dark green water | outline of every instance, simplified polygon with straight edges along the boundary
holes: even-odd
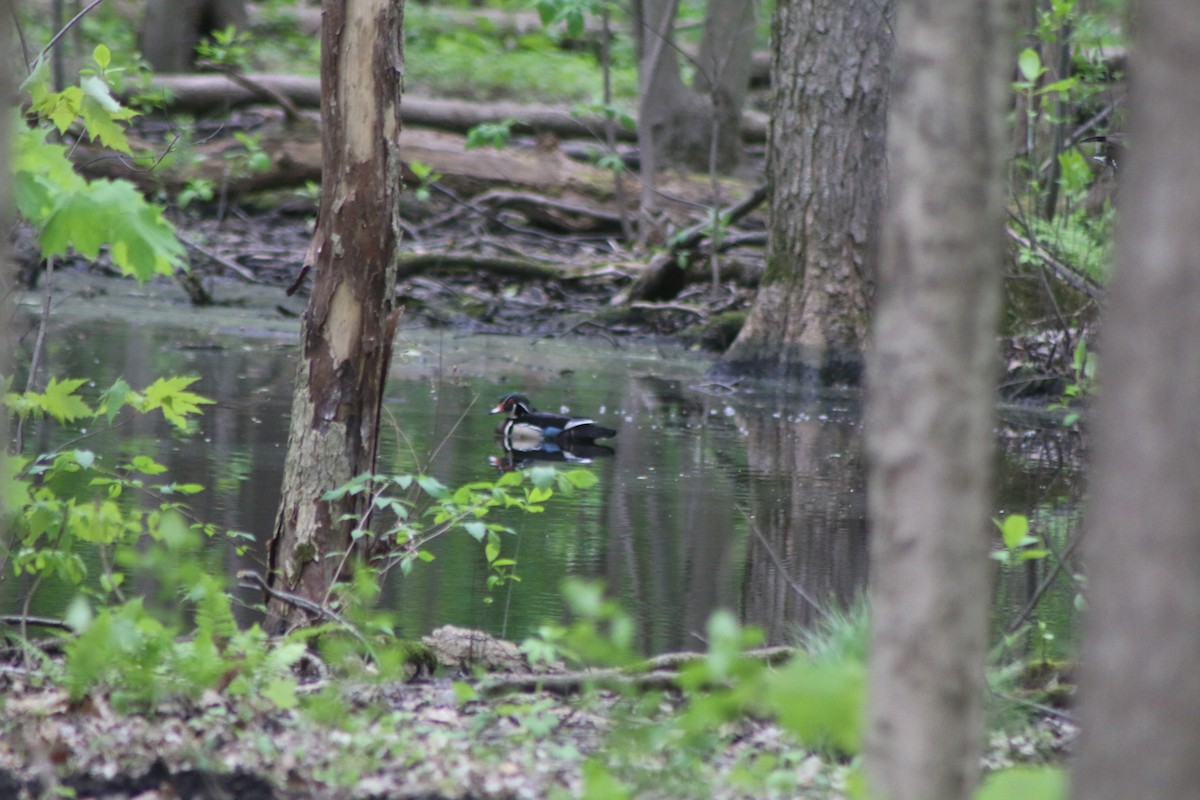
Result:
[[[614,455],[586,465],[600,478],[596,486],[571,498],[554,498],[543,515],[512,515],[502,520],[518,532],[504,541],[505,553],[516,558],[521,579],[488,598],[486,565],[479,544],[461,532],[446,535],[433,546],[437,559],[404,577],[395,569],[387,579],[382,602],[397,613],[406,635],[418,635],[445,623],[484,628],[517,641],[564,614],[558,586],[566,575],[602,579],[640,622],[640,645],[647,653],[701,647],[706,618],[717,608],[732,608],[745,623],[760,626],[772,642],[786,642],[820,618],[820,609],[846,606],[864,589],[868,576],[863,459],[856,398],[734,395],[703,382],[708,356],[644,345],[615,347],[601,340],[540,340],[407,330],[400,338],[386,398],[387,419],[380,469],[391,473],[425,472],[452,486],[499,475],[488,457],[503,455],[492,434],[499,419],[487,413],[504,391],[523,390],[542,410],[569,411],[618,429]],[[171,478],[210,487],[191,503],[204,519],[266,539],[273,528],[282,475],[296,351],[294,321],[214,319],[198,328],[188,309],[188,327],[170,326],[170,314],[155,314],[147,324],[91,319],[58,326],[50,342],[51,369],[60,377],[93,377],[101,388],[122,376],[136,388],[166,374],[198,375],[196,390],[218,401],[204,416],[197,435],[184,437],[153,418],[139,419],[85,442],[112,463],[133,454],[148,453],[168,467]],[[1028,514],[1063,543],[1074,529],[1080,478],[1074,454],[1061,438],[1019,428],[1001,432],[999,511]],[[997,631],[1042,579],[1042,565],[1001,569],[993,586],[979,587],[997,596]],[[1049,596],[1057,648],[1071,639],[1071,587],[1065,579]],[[224,546],[208,554],[211,566],[231,577],[240,569],[262,569],[262,547],[240,556]],[[38,612],[60,613],[70,595],[47,586],[38,593]],[[5,610],[13,608],[22,588],[6,575],[0,595]],[[58,440],[49,429],[33,447],[47,449]]]

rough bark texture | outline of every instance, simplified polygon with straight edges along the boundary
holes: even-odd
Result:
[[[773,116],[768,145],[768,178],[771,183],[771,213],[766,272],[750,316],[740,335],[715,368],[716,376],[796,380],[818,383],[855,383],[860,379],[870,300],[874,254],[886,184],[885,140],[888,84],[893,44],[887,20],[889,6],[876,0],[779,0],[773,20],[774,53],[772,102]]]
[[[698,76],[692,88],[685,85],[680,71],[679,52],[672,31],[679,0],[643,0],[635,6],[634,25],[639,44],[641,81],[638,130],[643,172],[679,165],[708,170],[716,134],[716,167],[724,172],[736,165],[741,151],[740,117],[751,74],[754,25],[754,0],[710,0],[701,51],[697,61]],[[717,113],[713,105],[714,94],[717,100]]]
[[[196,45],[207,35],[230,26],[245,30],[248,21],[245,0],[148,0],[139,43],[144,56],[155,72],[190,72],[194,66]]]
[[[1085,800],[1128,798],[1192,798],[1200,796],[1200,548],[1200,332],[1200,161],[1196,157],[1196,131],[1200,126],[1200,6],[1193,0],[1146,0],[1140,4],[1130,61],[1130,154],[1121,171],[1117,266],[1101,351],[1103,384],[1097,409],[1095,463],[1086,541],[1089,601],[1081,666],[1080,715],[1083,731],[1074,768],[1073,797]]]
[[[971,797],[978,780],[983,731],[984,669],[988,630],[988,549],[991,506],[997,322],[1003,258],[1005,118],[1012,16],[1005,0],[959,3],[913,0],[899,4],[898,47],[889,126],[890,199],[884,222],[878,300],[868,378],[869,507],[872,519],[870,602],[872,611],[869,720],[866,742],[867,771],[873,797],[891,800],[944,800]]]
[[[350,526],[341,516],[365,512],[357,498],[322,501],[324,492],[375,466],[380,410],[395,323],[393,313],[396,252],[400,236],[396,207],[403,180],[398,146],[403,67],[403,3],[397,0],[325,1],[322,46],[323,181],[318,222],[307,260],[316,266],[313,290],[302,326],[303,356],[298,368],[281,507],[269,552],[272,586],[320,603],[340,574],[343,553],[351,546]],[[271,601],[273,627],[304,620],[291,606]]]

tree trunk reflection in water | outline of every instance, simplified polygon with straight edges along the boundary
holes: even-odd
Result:
[[[605,529],[610,531],[604,578],[614,593],[618,592],[641,612],[642,624],[640,648],[649,653],[680,649],[703,649],[707,619],[717,608],[734,606],[733,553],[737,541],[734,484],[712,468],[723,455],[699,429],[688,446],[665,447],[659,431],[622,436],[616,449],[614,479],[605,499]],[[675,384],[648,378],[628,381],[622,406],[636,418],[666,420],[672,411],[681,419],[705,420],[707,408],[694,400],[686,399]],[[658,476],[646,476],[647,469],[662,470]]]
[[[747,452],[752,479],[749,493],[751,533],[748,544],[741,613],[745,623],[762,627],[770,644],[791,642],[799,630],[820,621],[827,609],[846,608],[865,590],[867,575],[867,543],[865,469],[859,428],[850,422],[833,419],[790,422],[785,418],[759,414],[745,416]]]

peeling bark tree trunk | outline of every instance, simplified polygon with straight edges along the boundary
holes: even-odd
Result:
[[[868,497],[872,521],[870,598],[872,622],[866,762],[872,797],[890,800],[965,800],[973,796],[982,755],[984,680],[989,608],[988,553],[992,487],[993,425],[998,357],[996,338],[1003,258],[1005,115],[1011,69],[1009,0],[947,3],[936,0],[910,0],[899,4],[898,49],[888,140],[891,185],[880,263],[879,291],[868,385]]]
[[[1193,0],[1144,0],[1138,4],[1130,62],[1130,155],[1121,172],[1117,265],[1101,351],[1103,385],[1097,407],[1095,465],[1086,544],[1089,604],[1080,672],[1081,736],[1073,771],[1072,796],[1081,800],[1196,797],[1200,783],[1200,500],[1200,264],[1200,164],[1194,151],[1200,118],[1200,6]]]
[[[190,72],[194,67],[196,45],[208,34],[233,26],[244,31],[248,21],[245,0],[148,0],[139,41],[142,53],[155,72]]]
[[[403,0],[325,0],[322,42],[323,181],[318,223],[306,262],[315,265],[314,287],[302,326],[303,358],[298,366],[281,505],[268,556],[272,586],[321,603],[340,574],[343,554],[351,547],[351,526],[342,515],[365,513],[361,500],[351,497],[326,502],[322,494],[375,467],[379,414],[395,327],[394,296],[396,254],[400,236],[397,202],[402,183],[398,145],[403,66]],[[305,620],[298,610],[272,599],[269,606],[273,629]]]
[[[778,0],[773,21],[772,120],[768,145],[768,174],[771,185],[771,210],[766,269],[751,314],[737,339],[714,369],[714,376],[796,380],[812,383],[855,383],[860,379],[870,300],[872,266],[886,184],[885,138],[888,89],[893,43],[885,15],[890,7],[873,0]]]

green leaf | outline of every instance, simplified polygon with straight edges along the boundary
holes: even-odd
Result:
[[[1006,517],[996,523],[1001,531],[1003,542],[1008,549],[1012,550],[1022,546],[1028,536],[1029,529],[1027,516],[1015,514]]]
[[[987,776],[979,792],[976,796],[976,800],[1009,800],[1014,797],[1023,800],[1062,800],[1067,797],[1067,780],[1065,771],[1060,767],[1040,766],[1042,767],[1018,767],[996,771]]]
[[[810,746],[819,747],[831,745],[848,754],[858,753],[865,694],[865,672],[861,664],[850,662],[815,662],[803,657],[795,657],[786,667],[769,675],[764,711],[776,714],[781,724]]]
[[[146,475],[155,475],[165,473],[167,468],[150,457],[141,455],[132,458],[128,466],[129,468]]]
[[[564,477],[576,488],[583,489],[589,488],[598,483],[598,477],[593,473],[587,470],[581,469],[574,469],[564,473]]]
[[[464,522],[462,526],[476,541],[482,542],[487,532],[487,527],[483,522],[477,521]]]
[[[1066,93],[1075,87],[1078,82],[1077,78],[1073,76],[1072,77],[1052,82],[1040,88],[1037,93],[1044,94],[1054,92],[1059,92]]]
[[[1037,51],[1031,48],[1027,48],[1019,54],[1018,61],[1018,68],[1025,80],[1031,82],[1036,81],[1043,71],[1041,64],[1040,57]]]
[[[132,390],[130,386],[122,377],[114,382],[112,386],[101,395],[100,409],[106,414],[107,421],[111,425],[116,416],[124,405]]]
[[[92,416],[94,412],[81,398],[74,394],[79,387],[86,383],[86,379],[71,379],[60,382],[53,375],[40,399],[40,405],[45,412],[53,417],[60,423],[72,421],[81,417]]]
[[[417,478],[418,485],[428,494],[435,498],[442,498],[449,495],[449,488],[436,479],[430,476],[422,475]]]
[[[71,247],[89,259],[97,257],[102,246],[108,245],[113,262],[122,270],[140,280],[147,280],[155,274],[172,275],[175,266],[184,264],[184,253],[171,225],[163,218],[161,208],[148,204],[133,184],[123,180],[95,180],[74,191],[60,192],[55,205],[43,218],[39,241],[45,257],[64,255]]]
[[[111,62],[111,53],[108,47],[103,44],[98,44],[93,51],[93,56],[94,60],[101,70],[107,70]]]
[[[129,117],[108,93],[108,87],[101,80],[93,78],[87,84],[92,91],[87,91],[81,101],[79,110],[86,132],[90,138],[108,147],[128,155],[133,155],[123,127],[118,121]],[[98,93],[102,90],[104,94],[93,94],[92,90]],[[116,106],[115,110],[108,105]]]
[[[268,683],[261,691],[262,696],[271,701],[279,710],[288,710],[297,707],[298,703],[296,692],[296,682],[289,678],[276,678]]]
[[[494,484],[498,487],[508,487],[520,485],[523,481],[523,474],[518,471],[507,472],[500,476]]]
[[[552,466],[535,466],[530,471],[530,478],[535,487],[541,488],[545,487],[549,487],[554,484],[557,474],[557,470]]]
[[[553,496],[553,489],[543,486],[536,486],[529,491],[528,502],[532,504],[542,503]]]
[[[632,795],[630,788],[611,773],[602,761],[597,758],[593,758],[583,763],[583,794],[584,800],[628,800]]]
[[[199,377],[189,376],[175,376],[167,378],[160,378],[144,390],[143,395],[142,411],[161,410],[165,418],[180,428],[187,429],[187,415],[200,413],[200,406],[215,402],[195,393],[185,391],[187,387],[198,381]]]

